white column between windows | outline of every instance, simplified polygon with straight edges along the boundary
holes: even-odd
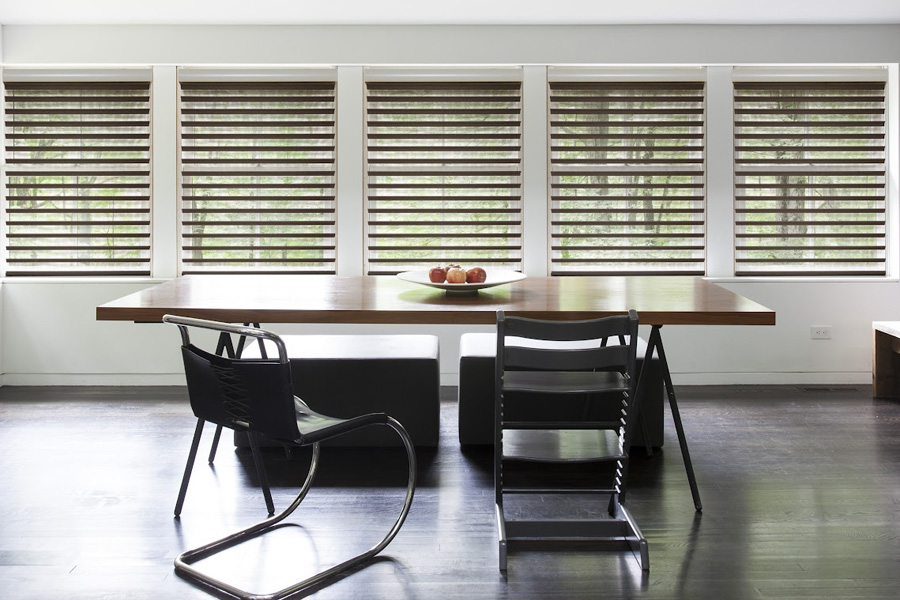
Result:
[[[151,133],[152,150],[151,155],[151,275],[156,278],[173,278],[179,274],[180,225],[179,196],[178,190],[180,169],[178,143],[178,91],[176,66],[156,66],[152,68],[151,111],[152,116]]]
[[[897,63],[887,65],[888,75],[886,93],[887,104],[886,109],[887,130],[886,135],[886,163],[887,171],[885,179],[886,183],[886,239],[887,245],[886,260],[887,276],[892,278],[900,277],[900,223],[900,166],[900,99],[900,68]]]
[[[547,68],[543,66],[524,66],[522,98],[523,109],[523,271],[529,276],[546,276],[548,271],[549,236],[548,175],[548,121]]]
[[[337,275],[352,276],[364,274],[365,235],[364,166],[363,160],[365,151],[364,120],[365,92],[362,67],[356,66],[338,66],[336,97],[337,114],[336,151],[337,177],[336,181]]]
[[[711,277],[730,277],[734,275],[734,123],[731,66],[712,66],[707,68],[707,122],[706,126],[707,160],[707,209],[706,220],[707,242],[706,252],[707,260],[707,275]]]

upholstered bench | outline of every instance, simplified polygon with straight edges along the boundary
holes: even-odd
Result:
[[[462,445],[480,445],[493,444],[494,399],[494,367],[496,352],[496,335],[492,333],[466,333],[460,337],[458,400],[459,440]],[[663,444],[663,384],[658,358],[654,356],[642,400],[642,411],[652,446],[660,448]],[[538,414],[537,408],[520,401],[516,405],[521,414],[516,417],[526,421],[533,414]],[[547,415],[547,407],[541,407],[541,414],[545,417],[562,420],[579,418],[579,416],[565,413],[566,407],[559,407],[560,414]],[[647,349],[646,340],[638,339],[638,373],[643,367],[643,358]],[[631,445],[640,447],[645,444],[640,423]],[[604,420],[614,420],[616,407],[608,406],[609,414],[596,415],[593,417]]]
[[[371,412],[383,412],[396,419],[404,426],[416,446],[434,446],[438,445],[440,380],[439,363],[439,345],[437,336],[413,334],[364,334],[358,335],[329,334],[325,335],[282,335],[290,360],[295,394],[315,410],[331,416],[345,418]],[[392,432],[373,427],[345,435],[335,440],[342,446],[370,446],[397,445],[397,437]],[[244,356],[260,356],[257,344],[248,344]],[[243,441],[236,437],[234,442],[241,446]]]

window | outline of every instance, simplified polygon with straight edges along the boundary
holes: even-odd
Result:
[[[883,82],[735,82],[734,87],[735,125],[735,252],[736,275],[885,275],[885,115]]]
[[[181,80],[182,273],[335,273],[335,82],[195,82]]]
[[[702,275],[705,271],[704,83],[700,82],[550,82],[550,155],[551,275],[653,274],[679,274]]]
[[[521,269],[522,244],[521,233],[521,86],[520,82],[418,83],[367,82],[366,170],[367,180],[367,273],[386,274],[444,264]]]
[[[63,275],[68,276],[103,275],[150,275],[150,82],[38,82],[6,81],[5,87],[7,190],[7,276]]]

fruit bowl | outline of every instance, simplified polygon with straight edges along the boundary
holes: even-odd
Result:
[[[488,269],[485,281],[478,283],[435,283],[430,280],[428,270],[402,272],[396,275],[399,279],[409,282],[444,290],[450,293],[473,293],[479,290],[520,281],[527,277],[523,274],[516,271],[497,269]]]

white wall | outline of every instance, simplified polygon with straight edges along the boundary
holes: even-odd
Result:
[[[5,26],[0,33],[5,66],[136,64],[154,66],[154,109],[162,107],[170,116],[174,102],[174,66],[193,64],[344,64],[342,86],[359,78],[358,64],[528,64],[525,85],[546,64],[730,64],[872,63],[892,65],[890,118],[897,119],[897,65],[900,60],[900,26],[786,26],[484,27],[225,27]],[[722,259],[721,231],[731,225],[729,182],[711,182],[709,220],[712,274],[725,276],[722,285],[777,311],[776,327],[665,327],[664,340],[676,383],[868,383],[871,379],[871,320],[900,320],[897,229],[897,122],[891,124],[889,193],[892,240],[889,263],[893,278],[887,280],[809,281],[736,280],[727,277],[730,259]],[[95,306],[152,284],[155,280],[96,281],[5,281],[0,288],[0,353],[4,384],[106,384],[181,383],[176,333],[163,325],[95,322]],[[154,253],[154,275],[171,277],[175,266],[173,227],[177,213],[174,118],[154,121],[154,239],[170,248]],[[437,331],[442,337],[442,376],[445,383],[455,382],[457,339],[462,327],[391,327],[393,331]],[[378,326],[274,326],[282,331],[379,330]],[[809,327],[824,324],[833,327],[833,340],[810,340]],[[710,151],[730,154],[729,141],[711,132]],[[354,195],[347,201],[360,203],[361,184],[341,187],[339,193]],[[710,129],[730,128],[729,115],[711,116]]]

